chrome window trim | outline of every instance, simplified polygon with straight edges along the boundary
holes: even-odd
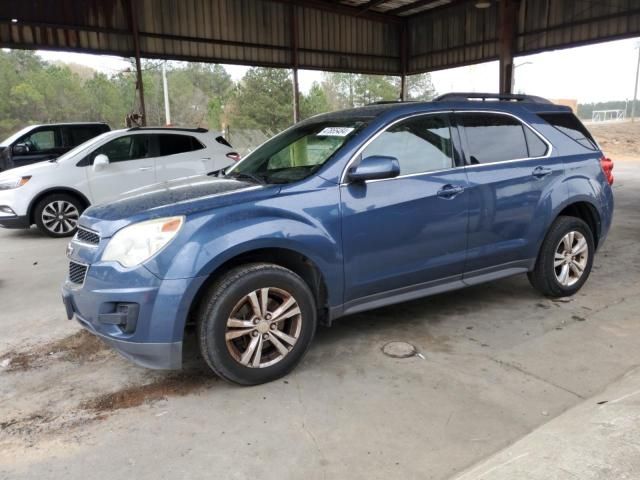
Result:
[[[465,168],[474,168],[489,165],[493,165],[507,163],[539,159],[545,159],[550,157],[554,146],[538,131],[527,122],[515,115],[507,112],[495,111],[471,110],[459,110],[454,113],[488,113],[500,115],[505,115],[515,119],[525,127],[528,128],[544,142],[547,146],[547,150],[544,155],[533,157],[526,157],[506,160],[476,164],[474,165],[465,165]],[[525,141],[526,143],[526,136]]]
[[[440,111],[421,112],[402,117],[395,120],[377,132],[362,145],[357,149],[348,162],[341,175],[339,184],[340,186],[349,184],[350,183],[345,181],[346,175],[351,166],[368,146],[383,133],[398,123],[407,120],[417,117],[422,116],[453,113],[453,110],[438,110]],[[365,183],[381,181],[382,180],[390,180],[425,174],[435,172],[433,171],[417,173],[397,176],[392,178],[372,180],[365,181]],[[438,170],[440,171],[449,170],[457,167],[453,166],[452,168]]]
[[[539,132],[527,122],[515,115],[507,112],[488,110],[437,110],[439,111],[422,112],[413,114],[397,119],[382,129],[377,132],[359,148],[350,159],[342,173],[339,185],[341,186],[351,184],[345,180],[346,176],[349,169],[362,153],[367,146],[383,133],[399,122],[420,116],[440,114],[479,113],[485,113],[509,116],[513,118],[525,127],[528,128],[544,142],[547,146],[547,150],[544,156],[522,158],[470,165],[466,165],[459,167],[454,165],[450,168],[404,175],[385,179],[368,180],[364,182],[366,183],[393,180],[421,175],[424,175],[462,168],[472,168],[484,166],[539,159],[545,159],[551,156],[553,149],[553,145]],[[455,127],[452,124],[450,128]],[[465,159],[467,152],[465,151]]]

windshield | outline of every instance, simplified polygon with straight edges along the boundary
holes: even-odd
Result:
[[[355,134],[366,125],[370,118],[351,118],[344,120],[337,119],[302,123],[283,132],[262,145],[243,160],[225,172],[225,176],[236,177],[243,177],[261,183],[290,183],[306,178],[316,171],[323,165]]]

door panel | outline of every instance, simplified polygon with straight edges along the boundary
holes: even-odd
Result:
[[[539,234],[548,220],[538,215],[545,203],[545,196],[552,184],[560,180],[563,174],[562,161],[551,155],[550,147],[531,130],[516,119],[507,115],[480,113],[456,114],[456,120],[460,126],[468,162],[467,170],[469,202],[469,222],[467,263],[465,269],[467,273],[503,268],[508,263],[525,264],[537,255],[535,249]],[[527,158],[536,154],[540,158]]]
[[[466,177],[463,169],[453,169],[447,171],[361,184],[352,184],[341,187],[345,273],[345,302],[390,290],[446,278],[453,280],[461,277],[465,261],[466,235],[468,216],[468,194],[465,190],[449,198],[441,198],[438,193],[447,185],[466,186]]]
[[[399,121],[377,136],[363,151],[360,158],[377,155],[397,157],[400,168],[400,176],[396,178],[341,185],[341,197],[345,278],[345,303],[387,291],[445,279],[452,280],[461,278],[465,260],[468,201],[466,173],[463,168],[457,168],[448,114],[427,114]]]
[[[111,162],[101,170],[94,170],[93,165],[87,167],[87,172],[93,203],[100,203],[114,199],[124,192],[152,184],[156,182],[154,150],[154,135],[129,135],[117,138],[100,147],[91,154],[91,164],[97,154],[105,154]]]

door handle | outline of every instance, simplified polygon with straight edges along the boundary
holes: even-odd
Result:
[[[532,175],[537,178],[539,179],[543,178],[552,173],[552,169],[540,166],[538,166],[533,170]]]
[[[448,184],[443,186],[439,191],[438,189],[437,195],[439,198],[448,199],[453,199],[464,191],[464,188],[461,186]]]
[[[153,167],[149,166],[145,166],[147,167],[141,167],[140,166],[139,171],[148,171],[153,169]]]

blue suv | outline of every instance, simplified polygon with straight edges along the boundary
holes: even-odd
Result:
[[[62,290],[67,313],[132,361],[149,368],[180,368],[185,327],[195,323],[202,356],[213,371],[226,380],[247,385],[275,380],[294,368],[309,347],[318,324],[330,325],[338,317],[526,272],[532,285],[544,295],[558,297],[575,294],[588,278],[597,248],[602,245],[612,222],[612,164],[571,110],[537,97],[478,94],[447,94],[432,102],[380,104],[313,117],[286,130],[225,171],[163,183],[132,192],[116,202],[88,208],[79,220],[80,228],[68,247],[69,273]]]

